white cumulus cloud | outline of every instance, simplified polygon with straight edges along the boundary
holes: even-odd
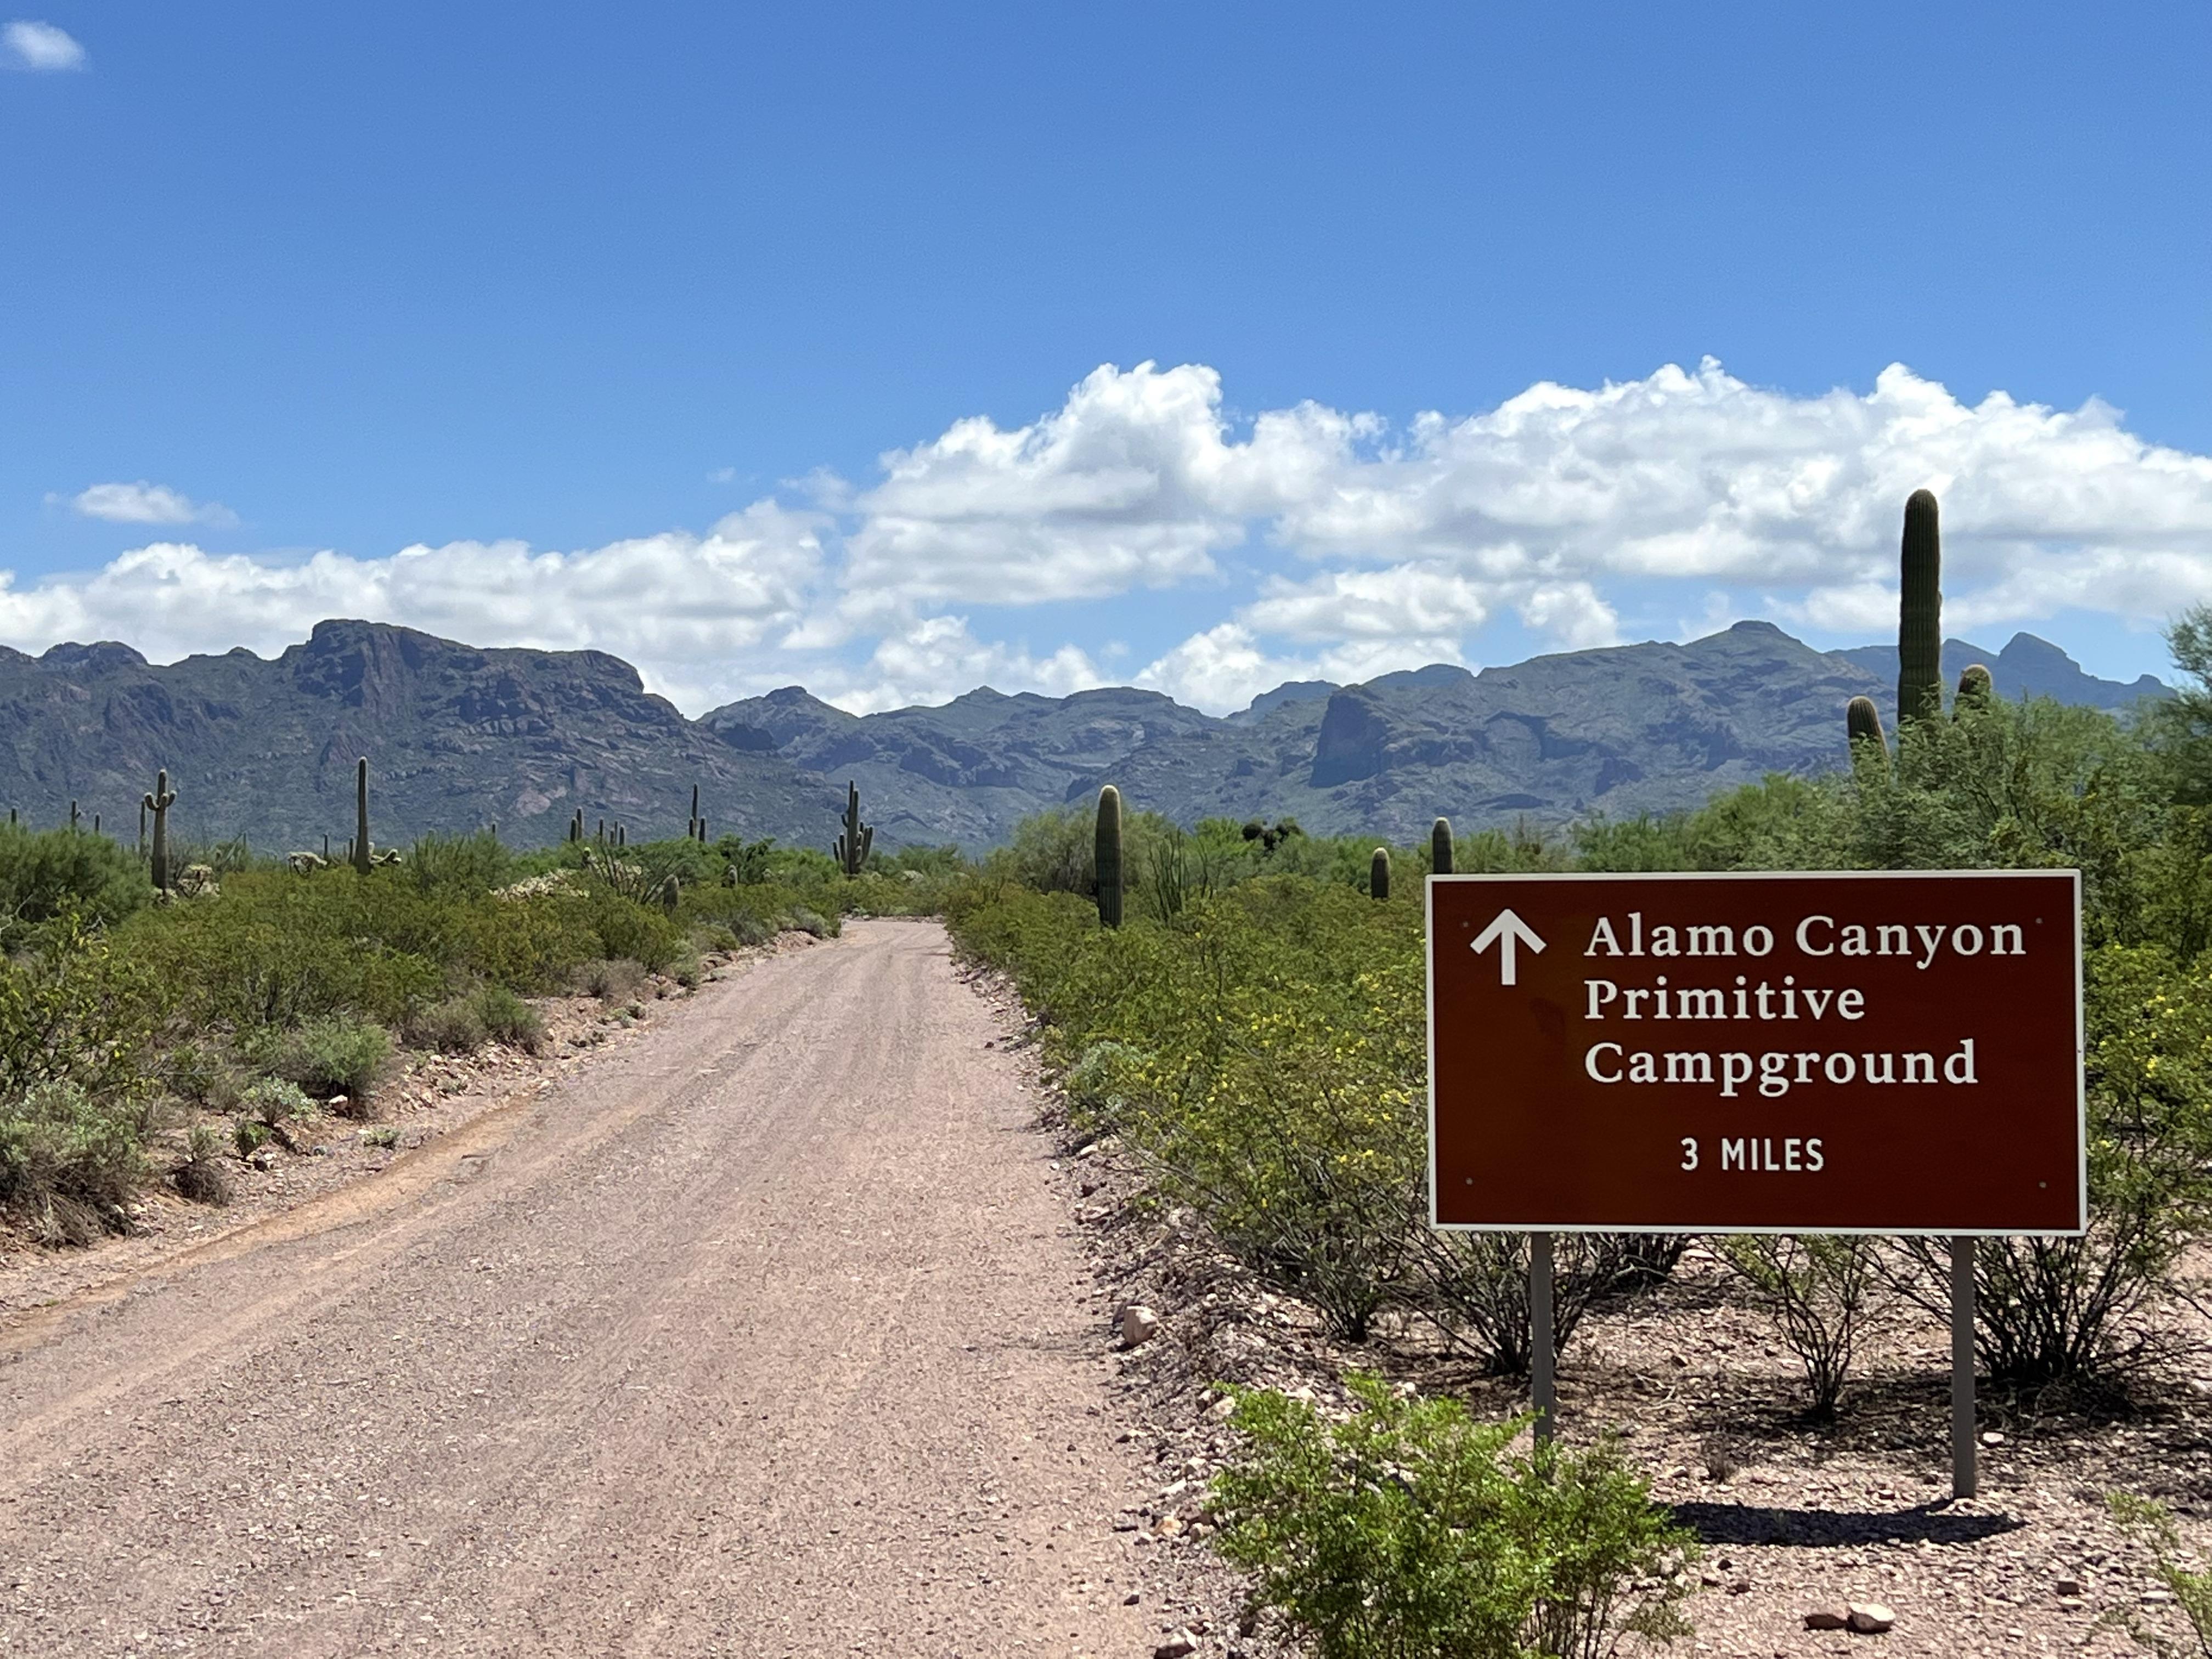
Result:
[[[2092,612],[2149,628],[2212,593],[2212,458],[2148,442],[2101,402],[2066,411],[1996,392],[1972,404],[1899,364],[1868,387],[1801,394],[1751,385],[1710,361],[1588,389],[1540,383],[1487,410],[1404,420],[1306,403],[1232,417],[1218,374],[1203,365],[1100,367],[1027,425],[962,417],[854,482],[818,472],[720,523],[560,554],[499,542],[295,561],[212,556],[182,541],[157,542],[91,574],[0,585],[0,638],[27,646],[106,635],[162,653],[284,643],[326,615],[378,617],[488,644],[592,645],[626,656],[687,708],[798,680],[854,709],[945,699],[976,685],[1060,693],[1092,684],[1133,617],[1149,632],[1139,681],[1212,709],[1236,708],[1285,678],[1352,679],[1429,662],[1496,659],[1486,638],[1569,649],[1764,615],[1840,644],[1882,637],[1893,628],[1898,535],[1905,496],[1926,485],[1942,500],[1947,624],[1955,629],[2032,625],[2061,612]],[[99,485],[74,499],[79,510],[125,523],[204,523],[225,510],[147,483]]]
[[[244,644],[265,656],[305,637],[315,622],[337,616],[392,622],[479,645],[605,649],[640,666],[650,686],[693,710],[781,683],[774,663],[783,640],[803,622],[822,564],[819,520],[763,502],[724,519],[705,536],[669,532],[573,553],[534,551],[520,542],[412,546],[385,558],[362,559],[328,551],[289,564],[240,555],[216,556],[189,544],[158,543],[125,554],[88,577],[48,580],[24,588],[0,572],[0,641],[33,650],[60,640],[122,639],[158,661]]]
[[[82,46],[60,27],[46,22],[30,20],[15,20],[0,27],[0,51],[18,68],[37,72],[56,72],[82,69],[88,58]]]
[[[112,522],[152,525],[178,525],[199,523],[226,526],[237,523],[236,514],[219,502],[198,503],[171,488],[142,480],[133,483],[106,483],[92,485],[72,498],[71,505],[79,514]]]

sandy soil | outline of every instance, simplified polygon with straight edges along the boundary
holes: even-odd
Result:
[[[1033,1122],[1036,1103],[990,1006],[958,983],[933,924],[856,923],[839,942],[771,959],[654,1012],[652,1035],[535,1083],[365,1180],[46,1307],[0,1315],[0,1654],[594,1655],[1150,1653],[1162,1638],[1151,1532],[1127,1523],[1155,1495],[1144,1450],[1111,1417],[1106,1304],[1075,1240]]]

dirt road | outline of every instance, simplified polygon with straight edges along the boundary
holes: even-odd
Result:
[[[528,1105],[430,1147],[306,1216],[235,1237],[110,1295],[0,1325],[0,1655],[1149,1655],[1160,1626],[1148,1606],[1126,1607],[1143,1553],[1111,1522],[1147,1489],[1104,1410],[1103,1307],[1065,1231],[1016,1066],[983,1045],[997,1034],[986,1006],[957,981],[935,926],[883,921],[702,989],[647,1040],[585,1066]]]

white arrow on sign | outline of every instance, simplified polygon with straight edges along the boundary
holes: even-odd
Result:
[[[1538,954],[1546,949],[1545,941],[1510,908],[1502,910],[1472,943],[1472,949],[1480,954],[1495,943],[1498,945],[1501,985],[1510,988],[1516,983],[1516,945],[1524,944]]]

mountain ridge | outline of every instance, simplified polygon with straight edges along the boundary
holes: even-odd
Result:
[[[826,845],[850,779],[883,847],[953,842],[975,851],[1001,842],[1021,817],[1118,783],[1133,803],[1189,823],[1202,816],[1297,817],[1310,830],[1415,839],[1440,812],[1462,826],[1676,810],[1771,770],[1814,772],[1840,761],[1843,704],[1855,694],[1892,703],[1896,653],[1887,646],[1820,653],[1770,623],[1752,621],[1683,645],[1657,641],[1555,653],[1476,671],[1440,663],[1350,685],[1290,681],[1218,717],[1139,687],[1102,687],[1058,698],[978,687],[946,703],[854,715],[792,685],[688,718],[609,653],[470,646],[391,624],[333,618],[268,659],[242,647],[158,665],[120,641],[58,644],[37,657],[0,647],[0,798],[38,823],[64,820],[70,800],[129,839],[139,796],[164,766],[179,790],[179,832],[207,841],[242,834],[268,851],[351,834],[354,757],[371,759],[373,833],[380,843],[493,824],[518,845],[556,841],[579,809],[589,831],[604,817],[641,838],[681,833],[695,783],[711,831]],[[2150,675],[2128,684],[2094,678],[2051,642],[2020,633],[2000,653],[1947,641],[1946,674],[1975,659],[1991,665],[2000,689],[2116,708],[2166,689]]]

